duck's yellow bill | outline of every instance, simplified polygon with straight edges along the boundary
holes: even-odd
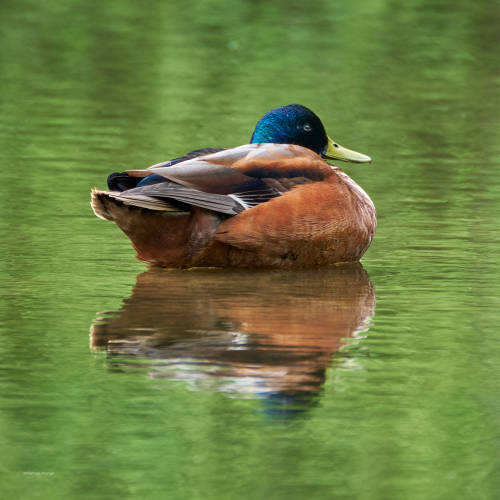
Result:
[[[368,156],[363,154],[346,148],[340,145],[334,141],[330,138],[328,138],[328,147],[326,151],[323,155],[324,159],[338,160],[357,163],[367,163],[371,162],[371,158]]]

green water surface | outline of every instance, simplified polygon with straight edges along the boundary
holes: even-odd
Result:
[[[0,497],[8,499],[285,499],[496,499],[500,490],[500,120],[500,4],[498,0],[320,1],[254,1],[116,2],[4,0],[0,7],[0,451]],[[200,147],[229,147],[247,143],[257,120],[270,108],[297,102],[314,109],[335,141],[373,157],[371,166],[345,165],[345,170],[373,197],[380,226],[361,266],[294,272],[215,270],[176,271],[150,270],[136,260],[128,239],[113,224],[94,218],[89,205],[90,187],[104,187],[108,172],[145,167]]]

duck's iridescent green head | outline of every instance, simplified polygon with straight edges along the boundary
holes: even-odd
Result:
[[[325,158],[362,163],[371,161],[370,157],[343,147],[328,137],[321,121],[316,114],[302,105],[293,104],[274,109],[265,114],[258,122],[251,139],[251,143],[263,143],[296,144],[311,149]]]

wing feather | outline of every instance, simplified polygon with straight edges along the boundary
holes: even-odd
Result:
[[[171,200],[231,215],[235,215],[244,210],[266,202],[288,191],[298,185],[319,181],[332,174],[334,168],[323,161],[319,155],[304,147],[286,144],[249,144],[234,148],[200,155],[199,151],[183,160],[155,165],[145,170],[129,170],[128,174],[135,177],[145,177],[154,174],[163,177],[166,181],[131,189],[121,192],[120,198],[141,207],[143,203],[155,204],[150,199]]]
[[[232,194],[253,188],[253,179],[274,178],[272,179],[302,177],[311,181],[322,180],[333,169],[314,152],[301,146],[285,144],[248,144],[239,147],[201,156],[167,166],[154,165],[154,173],[183,186],[208,192],[220,194]],[[129,170],[128,174],[137,177],[144,177],[151,174],[151,169],[144,170]]]
[[[159,202],[157,210],[161,210],[162,204],[170,205],[163,199],[173,200],[190,205],[198,206],[210,210],[231,215],[235,215],[246,208],[243,203],[227,195],[223,195],[203,192],[195,189],[187,188],[171,182],[166,181],[161,183],[151,185],[132,189],[119,193],[113,197],[129,204],[133,204],[147,208],[144,204],[150,204],[152,199]]]

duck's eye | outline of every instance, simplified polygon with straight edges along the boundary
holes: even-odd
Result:
[[[337,148],[340,146],[336,143],[333,143],[333,145],[336,149]]]
[[[303,125],[303,130],[307,132],[311,131],[312,129],[311,125],[308,123],[307,123]]]

